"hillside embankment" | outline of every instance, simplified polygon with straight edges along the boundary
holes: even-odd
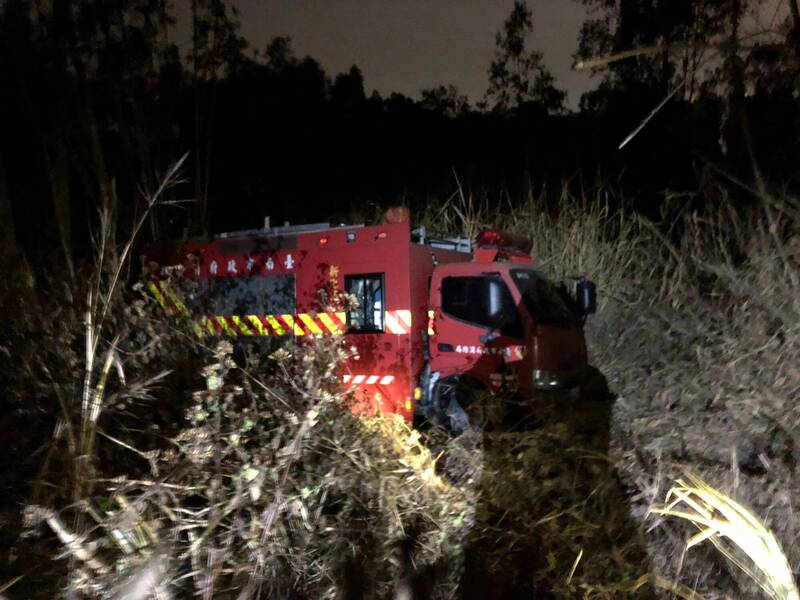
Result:
[[[775,534],[791,565],[800,565],[798,546],[798,399],[800,387],[800,209],[796,199],[745,190],[749,198],[723,184],[690,197],[680,196],[673,209],[668,196],[659,222],[640,217],[606,189],[578,199],[565,191],[557,205],[541,202],[534,193],[500,211],[485,199],[456,195],[445,208],[431,209],[428,219],[441,223],[443,230],[460,228],[471,233],[490,225],[532,237],[535,263],[552,277],[585,275],[599,283],[599,310],[586,324],[591,359],[607,379],[613,398],[606,415],[596,414],[589,419],[595,431],[581,436],[580,415],[586,408],[562,410],[556,418],[544,418],[533,439],[561,430],[563,434],[552,437],[556,450],[539,454],[538,473],[565,469],[587,488],[582,518],[606,529],[611,522],[590,483],[599,479],[570,461],[580,446],[599,459],[593,469],[608,468],[602,479],[618,495],[615,511],[625,525],[610,537],[620,543],[610,553],[621,566],[619,547],[635,557],[642,546],[647,551],[643,564],[633,560],[601,580],[621,593],[631,592],[645,575],[650,582],[636,591],[666,595],[699,593],[703,598],[758,597],[761,592],[752,579],[708,543],[686,550],[686,542],[696,531],[686,524],[648,515],[648,510],[663,501],[677,477],[689,470],[752,510]],[[585,572],[586,550],[572,576],[602,595],[592,571]],[[524,487],[536,498],[541,481]],[[627,535],[632,522],[640,533]],[[525,460],[508,463],[522,468]]]
[[[586,324],[592,360],[602,370],[615,397],[610,416],[609,457],[622,484],[630,516],[641,528],[652,572],[709,598],[758,597],[762,593],[751,579],[707,542],[686,550],[687,539],[697,531],[683,523],[648,516],[648,509],[664,500],[676,477],[688,469],[754,511],[776,535],[791,565],[800,565],[797,541],[798,455],[798,397],[800,393],[800,223],[797,203],[793,199],[762,196],[747,208],[735,207],[721,191],[713,206],[706,204],[702,210],[683,210],[659,225],[620,212],[547,221],[534,229],[544,239],[551,239],[550,266],[560,272],[586,272],[600,280],[601,300],[599,313]]]

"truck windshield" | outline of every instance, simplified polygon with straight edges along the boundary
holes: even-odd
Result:
[[[572,328],[580,325],[580,319],[579,312],[565,291],[561,290],[555,286],[540,273],[530,269],[513,269],[510,274],[522,296],[523,301],[532,318],[540,325],[552,325],[563,328]]]

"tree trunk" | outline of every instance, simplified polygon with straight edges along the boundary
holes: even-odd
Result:
[[[92,162],[93,172],[97,190],[100,207],[112,214],[116,211],[116,196],[113,183],[108,173],[101,136],[94,110],[94,105],[92,99],[91,88],[84,63],[78,48],[73,44],[67,47],[67,56],[76,76],[77,93],[82,101],[81,112],[81,122],[88,144],[88,154]],[[112,231],[112,244],[114,241],[114,232]]]
[[[788,0],[792,22],[792,27],[788,37],[794,53],[795,61],[792,71],[794,75],[794,86],[796,92],[800,92],[800,7],[797,0]]]
[[[21,253],[17,244],[11,201],[8,184],[7,176],[3,161],[2,153],[0,153],[0,268],[5,275],[12,273],[20,264],[22,257]]]
[[[800,52],[800,36],[797,34],[800,33],[800,5],[798,4],[798,0],[788,0],[792,21],[793,41],[796,52]]]
[[[47,144],[45,141],[44,148],[46,169],[49,179],[55,218],[67,270],[70,278],[74,280],[75,273],[72,257],[72,244],[71,201],[69,185],[69,164],[63,143],[57,142]]]
[[[196,208],[195,213],[195,222],[193,228],[197,233],[205,234],[207,230],[207,199],[205,191],[204,154],[202,150],[202,138],[200,69],[199,64],[199,29],[198,0],[192,0],[191,4],[193,32],[193,81],[194,103],[195,141],[195,169],[194,184]]]

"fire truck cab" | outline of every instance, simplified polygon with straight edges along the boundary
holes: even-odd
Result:
[[[357,410],[400,414],[410,422],[415,414],[459,431],[468,426],[465,390],[530,392],[577,386],[589,371],[583,328],[585,317],[595,310],[594,284],[581,278],[568,285],[552,283],[531,264],[531,241],[495,230],[484,231],[474,240],[463,238],[435,239],[427,237],[423,227],[412,232],[406,211],[387,212],[387,223],[373,226],[321,224],[275,227],[225,234],[210,239],[147,247],[141,256],[151,292],[169,313],[188,315],[198,336],[229,336],[243,342],[265,338],[300,341],[320,336],[345,336],[347,344],[357,350],[342,368],[341,384],[350,390]],[[201,302],[180,299],[166,274],[172,271],[199,288]],[[344,305],[331,305],[332,288],[345,292],[350,301]]]

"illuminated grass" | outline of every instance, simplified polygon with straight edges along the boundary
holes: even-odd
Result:
[[[650,513],[682,519],[693,524],[699,531],[687,541],[685,548],[689,549],[709,540],[724,556],[756,582],[770,597],[779,600],[796,600],[800,598],[790,566],[776,538],[763,522],[743,506],[690,473],[686,473],[685,477],[676,481],[677,485],[669,490],[664,505],[651,508]]]

